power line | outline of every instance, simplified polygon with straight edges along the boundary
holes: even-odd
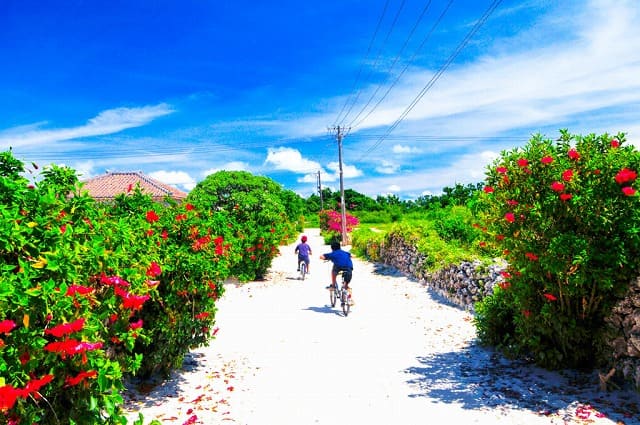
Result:
[[[360,67],[352,88],[350,92],[354,91],[358,85],[361,74],[367,59],[368,58],[384,17],[389,4],[389,0],[386,0],[384,7],[373,34],[366,52],[365,57]],[[340,112],[334,122],[334,126],[341,122],[341,117],[349,101],[348,97]],[[357,97],[353,102],[357,101]],[[359,97],[359,90],[358,95]]]
[[[476,23],[466,36],[457,47],[447,60],[408,106],[394,123],[390,126],[382,137],[370,148],[358,159],[361,160],[380,145],[385,139],[404,119],[408,114],[417,104],[431,88],[457,56],[482,26],[493,12],[503,0],[494,0],[480,19]]]
[[[356,127],[360,126],[377,108],[386,98],[390,92],[396,85],[407,70],[410,65],[429,39],[435,30],[439,25],[448,11],[454,0],[450,0],[449,2],[434,24],[431,29],[422,42],[411,57],[407,62],[405,66],[393,82],[387,89],[385,93],[363,118],[352,126]]]
[[[387,72],[388,75],[390,75],[392,70],[403,53],[405,49],[413,35],[429,8],[431,4],[431,0],[430,0],[423,9],[417,20],[402,46],[398,54],[397,54]],[[349,127],[353,126],[355,122],[366,109],[375,97],[382,86],[382,84],[378,84],[377,87],[365,105],[360,111],[352,120],[349,124]],[[372,111],[371,111],[366,115],[369,116]],[[420,48],[423,46],[421,44]]]
[[[109,151],[109,157],[122,159],[133,158],[138,158],[143,156],[150,157],[154,157],[171,155],[204,154],[217,153],[238,150],[265,147],[272,147],[292,144],[313,143],[317,141],[315,140],[284,139],[286,140],[246,142],[235,143],[232,145],[222,143],[211,145],[192,145],[188,147],[179,146],[175,143],[171,146],[161,146],[145,149],[120,147],[116,150],[113,150],[112,146],[102,146],[98,149],[85,149],[74,151],[73,149],[53,151],[39,150],[36,152],[20,152],[20,149],[13,149],[14,156],[18,156],[26,158],[37,158],[41,160],[64,161],[71,160],[95,159],[105,151]]]
[[[379,61],[382,56],[383,51],[397,23],[398,19],[405,4],[406,0],[402,0],[402,2],[395,15],[392,22],[390,27],[379,49],[373,64],[370,70],[369,75],[373,74],[373,70],[377,69]],[[359,90],[356,97],[354,101],[341,121],[339,125],[342,125],[349,115],[352,109],[355,105],[360,96],[361,90]]]

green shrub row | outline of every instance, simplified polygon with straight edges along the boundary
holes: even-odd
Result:
[[[634,146],[626,143],[625,135],[573,135],[563,130],[556,141],[534,135],[525,147],[503,152],[487,170],[486,182],[469,200],[467,207],[429,208],[418,214],[413,213],[392,224],[364,223],[353,234],[354,250],[372,261],[380,261],[380,247],[399,237],[412,244],[427,258],[424,269],[434,270],[469,259],[503,257],[510,264],[494,294],[475,304],[475,322],[481,342],[500,348],[510,355],[533,359],[537,364],[549,368],[589,368],[606,361],[601,355],[603,324],[613,305],[627,292],[629,282],[639,274],[637,259],[640,253],[640,215],[637,174],[640,167],[640,154]],[[381,233],[370,229],[376,227],[384,229]]]
[[[525,147],[504,152],[489,168],[480,204],[486,243],[501,251],[510,266],[504,275],[505,281],[491,300],[480,306],[477,319],[481,337],[489,343],[496,343],[516,354],[533,358],[537,363],[549,368],[570,367],[591,367],[595,364],[604,319],[618,299],[626,293],[630,281],[638,275],[637,257],[640,252],[640,212],[636,189],[640,155],[633,145],[627,145],[624,134],[579,136],[562,131],[557,142],[535,135]]]
[[[7,151],[0,155],[0,266],[2,282],[0,286],[0,422],[55,424],[61,423],[122,424],[127,422],[121,410],[124,377],[130,375],[165,374],[182,363],[183,357],[191,348],[208,343],[215,331],[215,302],[223,293],[222,282],[243,264],[258,263],[250,272],[240,277],[246,279],[265,271],[279,244],[295,231],[297,224],[290,224],[289,216],[262,215],[259,208],[245,217],[223,205],[210,206],[210,201],[195,194],[183,204],[154,202],[137,188],[131,187],[110,205],[97,203],[83,192],[74,171],[63,167],[52,166],[43,170],[41,181],[32,185],[23,176],[25,166]],[[250,209],[252,204],[247,200],[243,207]]]
[[[468,207],[460,206],[453,206],[439,209],[426,211],[421,214],[413,213],[389,225],[376,227],[378,223],[363,223],[353,232],[352,245],[355,253],[373,261],[381,261],[381,248],[391,245],[393,239],[398,238],[404,240],[406,244],[415,246],[425,258],[423,265],[423,272],[432,272],[452,264],[456,264],[470,259],[485,258],[489,253],[484,245],[479,243],[482,236],[481,231],[474,226],[475,218]]]

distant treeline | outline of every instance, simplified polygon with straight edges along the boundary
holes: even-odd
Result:
[[[453,187],[444,187],[441,195],[427,195],[421,196],[414,200],[402,200],[398,196],[391,194],[385,196],[379,195],[375,199],[351,189],[345,189],[344,193],[346,208],[351,211],[383,211],[394,210],[400,212],[411,212],[420,210],[460,205],[468,205],[478,191],[482,189],[485,183],[466,184],[457,184]],[[309,213],[317,212],[321,210],[336,210],[340,208],[340,192],[325,188],[322,192],[322,201],[319,195],[315,194],[306,199],[306,206]]]

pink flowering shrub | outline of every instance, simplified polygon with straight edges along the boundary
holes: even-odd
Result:
[[[342,225],[342,213],[334,210],[321,210],[319,214],[320,229],[324,236],[325,241],[328,242],[341,239]],[[359,220],[354,216],[347,213],[345,214],[346,222],[346,227],[347,233],[352,232],[355,227],[359,224]]]
[[[493,345],[498,345],[520,355],[531,356],[541,365],[552,368],[591,366],[596,358],[599,331],[604,319],[619,296],[625,293],[632,278],[638,275],[637,257],[640,252],[640,208],[636,191],[638,186],[637,173],[640,168],[640,154],[633,146],[626,144],[625,135],[578,136],[562,131],[560,139],[556,142],[535,135],[524,148],[505,152],[489,167],[485,188],[480,194],[487,249],[506,258],[509,264],[504,281],[493,296],[478,304],[476,322],[481,340]]]

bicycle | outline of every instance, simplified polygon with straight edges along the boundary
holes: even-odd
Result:
[[[351,302],[351,296],[345,282],[343,274],[344,271],[339,271],[337,278],[339,277],[341,282],[340,287],[339,294],[336,287],[332,284],[329,286],[331,307],[335,307],[336,302],[339,297],[341,304],[342,310],[346,318],[350,312]]]
[[[308,271],[307,270],[307,265],[305,261],[304,260],[300,260],[299,265],[300,279],[304,281],[306,275]]]

